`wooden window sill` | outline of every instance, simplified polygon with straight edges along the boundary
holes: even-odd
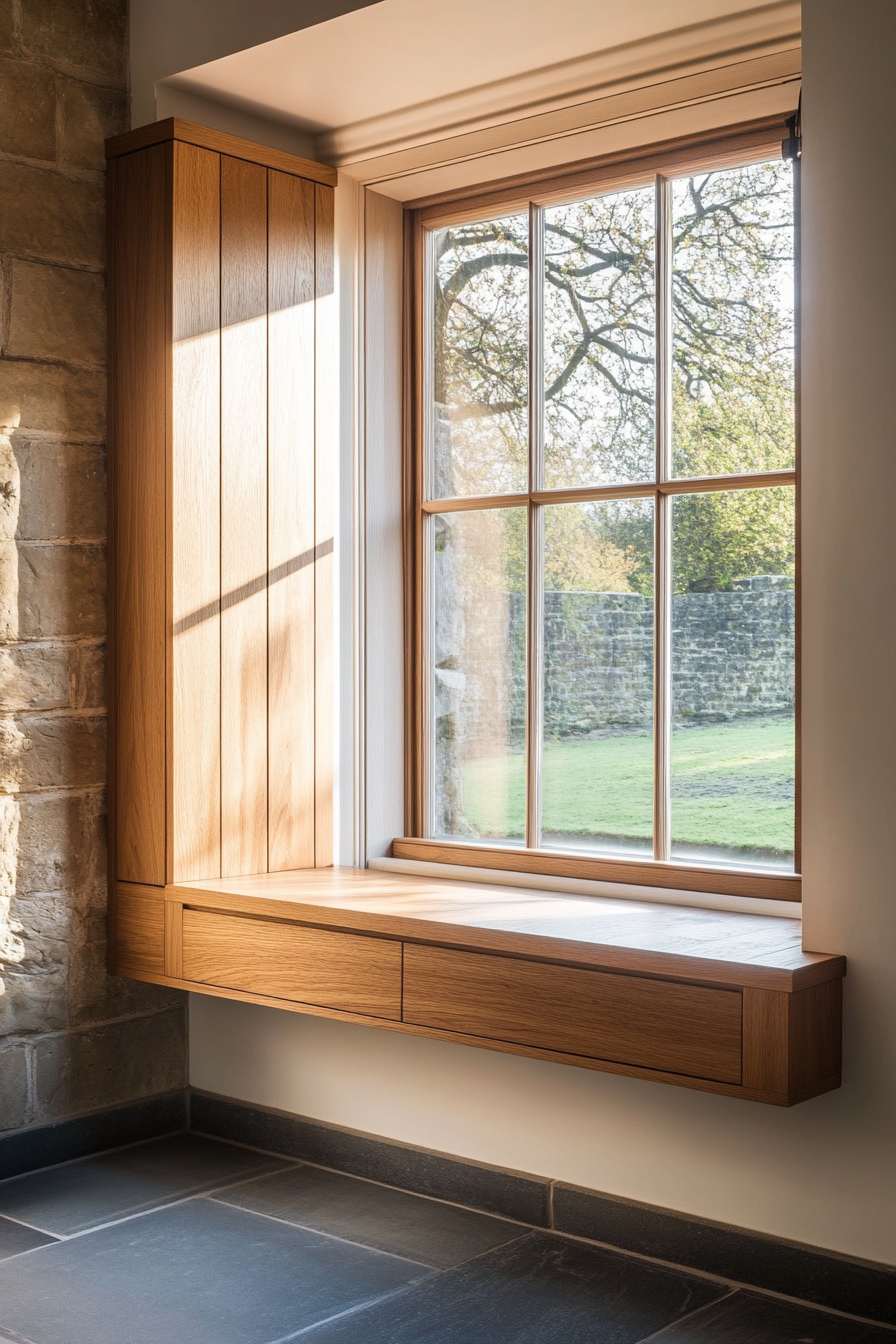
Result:
[[[596,897],[567,897],[527,890],[343,868],[309,870],[151,887],[120,881],[116,895],[115,969],[119,974],[202,992],[781,1105],[789,1105],[840,1085],[840,994],[844,957],[802,951],[799,920]]]

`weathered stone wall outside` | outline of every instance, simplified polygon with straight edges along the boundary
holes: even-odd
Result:
[[[789,713],[794,705],[794,593],[781,576],[760,576],[738,582],[733,591],[674,595],[673,602],[673,714],[676,722],[722,722],[750,715]],[[545,729],[549,737],[650,728],[652,722],[653,600],[634,593],[551,592],[545,593]],[[470,757],[497,755],[509,748],[521,749],[525,710],[524,647],[525,595],[505,593],[490,638],[474,640],[475,657],[456,660],[464,675],[454,685],[450,703],[454,735]],[[509,733],[496,742],[496,726],[509,721],[506,706],[501,714],[493,685],[496,668],[514,667]],[[481,626],[488,618],[483,603],[491,594],[473,593],[470,600]]]
[[[0,0],[0,628],[0,1130],[16,1129],[170,1090],[185,1083],[185,1045],[182,995],[106,975],[105,728],[105,349],[103,139],[127,127],[127,0]]]

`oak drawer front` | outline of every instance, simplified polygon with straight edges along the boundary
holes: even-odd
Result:
[[[493,956],[406,944],[404,958],[403,1021],[418,1025],[729,1083],[741,1082],[742,995],[738,992],[599,972]]]
[[[183,915],[183,976],[187,980],[376,1017],[401,1020],[401,942],[184,908]]]

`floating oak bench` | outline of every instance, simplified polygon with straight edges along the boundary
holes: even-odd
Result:
[[[803,952],[799,920],[591,897],[571,897],[520,889],[337,867],[153,887],[119,881],[115,915],[115,970],[122,975],[184,989],[779,1105],[792,1105],[839,1086],[843,957]]]

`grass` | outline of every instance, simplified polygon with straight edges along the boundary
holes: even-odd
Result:
[[[794,721],[777,719],[690,728],[674,732],[672,746],[672,785],[673,843],[683,849],[711,851],[769,862],[785,860],[793,848]],[[653,744],[650,735],[634,734],[594,739],[556,741],[545,743],[543,830],[549,836],[605,839],[609,843],[648,848],[652,837]],[[468,822],[475,833],[484,838],[521,838],[524,812],[524,762],[520,754],[468,762],[464,791]]]

